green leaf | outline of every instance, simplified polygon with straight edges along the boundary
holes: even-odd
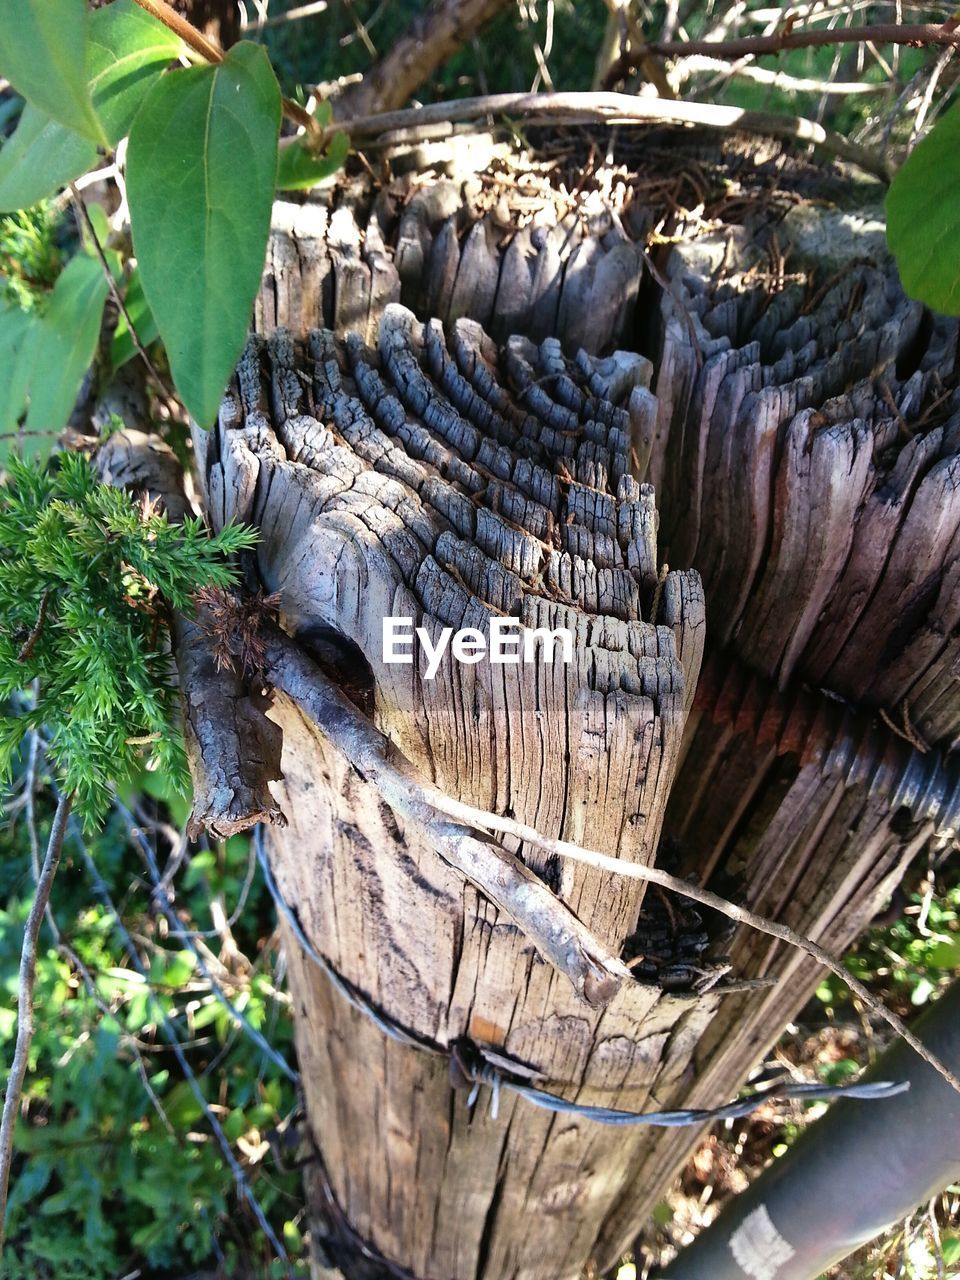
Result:
[[[290,145],[281,147],[277,178],[277,188],[284,190],[298,190],[309,189],[338,171],[344,164],[350,149],[349,139],[346,133],[338,132],[332,136],[323,154],[318,156],[309,149],[305,135]]]
[[[131,0],[115,0],[112,4],[95,12],[91,17],[87,66],[93,104],[111,146],[127,135],[149,85],[169,63],[179,57],[184,48],[180,38]]]
[[[928,951],[927,960],[929,965],[937,968],[946,969],[960,968],[960,936],[938,942]]]
[[[243,41],[217,66],[174,71],[162,77],[148,95],[131,128],[126,173],[133,238],[145,294],[163,339],[177,388],[190,414],[204,427],[215,419],[224,388],[242,349],[263,267],[274,191],[281,106],[280,90],[265,51]]]
[[[90,18],[87,66],[91,96],[108,143],[114,147],[127,133],[150,83],[184,49],[179,37],[130,0],[116,0],[107,7],[96,11]],[[16,131],[0,152],[0,212],[29,207],[89,170],[97,158],[97,146],[89,139],[28,102]]]
[[[97,148],[93,142],[67,128],[27,102],[16,130],[0,151],[0,211],[5,212],[30,207],[67,184],[92,166],[97,156]]]
[[[105,140],[91,102],[87,81],[86,51],[89,23],[85,0],[0,0],[0,72],[27,100],[65,126],[99,143]]]
[[[943,313],[960,315],[960,104],[955,104],[939,121],[912,153],[894,178],[886,202],[888,244],[897,262],[904,288],[908,295]]]
[[[108,287],[100,262],[81,254],[74,257],[58,278],[45,313],[34,329],[28,358],[30,362],[29,379],[30,404],[25,426],[29,430],[58,432],[65,426],[97,347],[101,319]]]
[[[16,432],[19,419],[25,409],[29,368],[24,356],[31,342],[32,329],[41,322],[34,313],[14,307],[0,309],[0,433]],[[0,444],[6,443],[0,436]]]
[[[124,298],[125,307],[141,344],[145,348],[158,337],[157,325],[144,294],[139,268],[135,268],[131,275]],[[111,346],[111,362],[114,372],[138,353],[126,317],[121,313]]]

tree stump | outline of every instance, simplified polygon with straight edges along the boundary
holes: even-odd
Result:
[[[259,526],[258,578],[281,599],[281,624],[428,781],[451,796],[633,862],[658,861],[842,952],[869,920],[930,834],[953,824],[960,800],[949,752],[957,736],[956,603],[960,405],[954,392],[957,326],[906,301],[868,223],[837,213],[864,252],[815,275],[797,189],[810,171],[773,144],[712,146],[695,135],[631,132],[627,166],[603,169],[573,203],[555,160],[525,186],[496,165],[463,181],[408,178],[371,192],[349,185],[324,205],[280,206],[252,338],[211,437],[196,437],[203,487],[215,525],[237,518]],[[318,1273],[465,1280],[569,1280],[616,1260],[698,1137],[697,1129],[612,1129],[504,1094],[497,1111],[452,1087],[449,1051],[480,1044],[565,1099],[634,1111],[722,1104],[809,996],[817,967],[767,938],[730,932],[683,901],[511,844],[520,865],[589,931],[557,959],[497,880],[477,886],[349,764],[289,696],[277,694],[270,715],[283,732],[282,782],[274,789],[289,825],[267,833],[273,872],[305,938],[342,981],[338,989],[285,924],[301,1068],[315,1153],[307,1179]],[[574,633],[574,661],[505,665],[444,660],[428,679],[428,654],[443,627],[488,630],[496,618]],[[694,190],[713,170],[729,182],[715,209],[684,216],[651,161],[666,144]],[[427,634],[407,666],[383,660],[383,617],[408,617]],[[780,252],[793,239],[800,247],[787,273]],[[371,1011],[409,1038],[391,1039]]]

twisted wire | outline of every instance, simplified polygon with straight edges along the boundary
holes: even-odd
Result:
[[[844,1085],[794,1084],[751,1094],[714,1109],[687,1109],[653,1112],[635,1112],[569,1101],[514,1077],[501,1066],[491,1063],[483,1046],[466,1039],[458,1040],[448,1049],[411,1033],[380,1010],[335,971],[331,963],[309,942],[295,913],[283,897],[271,871],[263,839],[261,824],[254,832],[255,847],[267,886],[276,906],[307,955],[349,1005],[372,1021],[385,1035],[408,1046],[450,1060],[453,1082],[471,1086],[467,1106],[474,1106],[484,1085],[491,1089],[490,1114],[496,1120],[502,1091],[509,1090],[536,1106],[556,1113],[569,1114],[610,1126],[681,1127],[744,1117],[765,1103],[799,1099],[804,1101],[844,1099],[875,1100],[891,1097],[909,1090],[909,1082],[867,1081]]]

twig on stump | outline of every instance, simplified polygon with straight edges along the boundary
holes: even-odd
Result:
[[[33,902],[25,928],[19,972],[17,1035],[13,1059],[7,1084],[0,1128],[0,1252],[2,1252],[6,1231],[6,1212],[9,1182],[13,1153],[13,1139],[34,1028],[33,994],[36,974],[37,945],[40,928],[47,907],[54,878],[59,864],[73,798],[73,793],[62,793],[58,802]]]
[[[607,951],[570,910],[519,858],[460,822],[445,821],[438,813],[440,792],[422,783],[412,766],[279,627],[265,625],[265,675],[273,685],[294,700],[320,730],[395,811],[419,829],[441,857],[479,888],[497,907],[509,915],[554,966],[567,977],[590,1006],[601,1007],[609,1003],[630,973],[623,963]]]
[[[496,116],[523,118],[526,124],[628,124],[632,123],[689,124],[768,135],[816,145],[883,179],[888,176],[886,164],[881,156],[808,119],[776,113],[759,112],[705,103],[641,98],[629,94],[608,92],[510,93],[468,98],[379,114],[339,120],[329,128],[347,133],[354,140],[369,143],[390,134],[385,143],[413,142],[426,133],[432,136],[435,127]]]
[[[394,810],[416,821],[441,854],[488,893],[471,860],[478,853],[512,859],[506,851],[477,839],[476,828],[507,835],[561,857],[580,862],[610,873],[653,883],[714,909],[728,918],[784,942],[810,956],[841,979],[855,995],[960,1093],[960,1078],[916,1037],[897,1015],[855,978],[834,955],[788,926],[731,903],[717,894],[652,866],[638,864],[544,835],[530,825],[476,808],[452,798],[422,780],[376,728],[279,629],[270,627],[265,646],[265,677],[295,700],[314,722],[319,730],[381,794]],[[525,930],[529,926],[517,917],[516,902],[503,897],[502,905]],[[541,946],[549,941],[538,931],[530,934]],[[447,816],[452,822],[440,823],[430,809]]]

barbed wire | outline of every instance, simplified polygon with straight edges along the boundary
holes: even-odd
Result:
[[[780,1086],[738,1098],[718,1108],[637,1112],[573,1102],[540,1088],[518,1077],[530,1070],[521,1063],[514,1063],[464,1036],[447,1047],[416,1035],[398,1023],[344,979],[308,939],[292,907],[287,903],[273,875],[263,838],[262,825],[256,826],[254,841],[264,880],[278,910],[308,957],[324,974],[338,994],[389,1037],[405,1045],[449,1060],[453,1085],[469,1085],[468,1108],[476,1105],[482,1085],[491,1089],[490,1115],[498,1118],[500,1098],[504,1090],[517,1094],[537,1107],[557,1113],[570,1114],[610,1126],[682,1127],[744,1117],[766,1103],[793,1100],[816,1101],[846,1098],[875,1101],[908,1091],[910,1082],[868,1081],[836,1086],[815,1083]]]
[[[242,1199],[248,1203],[257,1223],[278,1260],[282,1263],[287,1276],[292,1278],[294,1274],[288,1253],[276,1234],[256,1196],[244,1171],[237,1160],[220,1122],[211,1110],[187,1058],[178,1033],[161,1002],[149,985],[149,977],[138,952],[90,852],[78,821],[73,817],[68,824],[68,835],[81,856],[95,894],[110,914],[113,926],[134,968],[147,984],[147,995],[156,1012],[158,1024],[174,1055],[186,1081],[216,1140]],[[51,785],[54,796],[59,799],[60,789],[54,780]]]

